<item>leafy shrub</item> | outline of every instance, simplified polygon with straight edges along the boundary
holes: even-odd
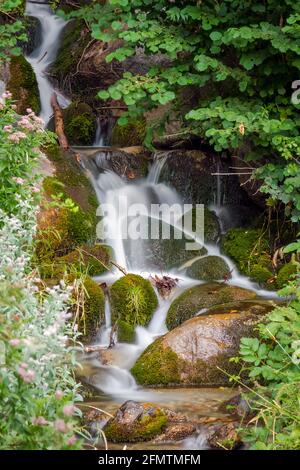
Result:
[[[120,46],[106,57],[107,61],[123,61],[141,49],[147,55],[163,54],[165,60],[155,62],[145,74],[125,72],[122,78],[105,90],[98,93],[102,100],[123,100],[128,108],[119,119],[119,124],[125,125],[132,119],[137,119],[146,112],[161,105],[169,104],[169,116],[172,111],[183,121],[180,136],[195,134],[218,151],[227,151],[249,159],[261,159],[265,164],[256,174],[264,183],[262,188],[276,200],[283,202],[293,221],[300,220],[299,163],[300,142],[298,105],[291,103],[292,83],[298,77],[300,66],[300,16],[297,2],[272,0],[265,2],[244,0],[195,2],[191,1],[172,2],[168,0],[108,0],[104,6],[94,2],[78,11],[72,12],[71,16],[83,18],[90,24],[93,38],[108,42],[114,42]],[[151,144],[151,129],[147,129],[146,143]],[[194,99],[186,100],[187,94]]]
[[[33,169],[37,164],[40,153],[39,148],[41,145],[54,140],[51,134],[43,130],[43,122],[29,108],[26,116],[18,116],[14,108],[15,107],[11,100],[11,94],[7,91],[2,96],[3,103],[0,102],[0,138],[1,142],[0,157],[0,206],[6,213],[18,212],[18,203],[13,196],[16,192],[21,196],[25,197],[27,193],[27,183],[33,179],[32,175]],[[38,191],[37,187],[31,186],[32,191]]]
[[[256,382],[254,390],[246,395],[247,400],[256,416],[244,431],[244,440],[249,441],[254,449],[270,449],[274,450],[289,449],[300,449],[300,421],[299,408],[300,386],[300,278],[299,262],[297,263],[297,274],[295,280],[290,280],[286,287],[280,291],[281,295],[292,299],[286,304],[277,306],[266,318],[264,322],[258,326],[259,338],[242,338],[240,346],[240,357],[249,374],[250,379]]]

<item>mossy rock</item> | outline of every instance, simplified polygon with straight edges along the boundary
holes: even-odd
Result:
[[[78,329],[82,334],[79,340],[86,343],[91,341],[95,336],[99,328],[104,321],[105,315],[105,296],[102,289],[91,277],[87,276],[83,281],[84,295],[84,310],[80,306],[78,325]],[[77,308],[76,303],[74,308]]]
[[[103,430],[108,441],[115,442],[136,442],[147,441],[154,438],[162,433],[167,424],[168,420],[167,414],[160,408],[150,403],[139,403],[128,401],[123,404],[116,414],[105,426]]]
[[[297,272],[297,265],[292,262],[288,263],[282,267],[280,269],[277,276],[276,285],[278,289],[280,289],[286,286],[290,280],[294,279],[295,276]]]
[[[70,73],[75,70],[78,62],[86,46],[90,40],[90,36],[85,25],[84,21],[74,20],[66,25],[63,32],[62,37],[56,58],[54,62],[50,67],[51,74],[55,75],[60,81]]]
[[[34,72],[31,66],[23,56],[11,57],[10,68],[10,78],[7,85],[7,89],[12,93],[13,100],[16,101],[17,113],[22,114],[26,114],[26,109],[31,108],[35,113],[39,113],[40,109],[40,102],[38,85],[36,79]]]
[[[118,320],[117,322],[118,342],[127,343],[134,343],[136,337],[135,328],[134,326],[122,320]]]
[[[93,276],[102,274],[111,268],[110,261],[113,255],[112,250],[108,245],[97,244],[93,246],[84,245],[77,248],[73,251],[64,256],[54,258],[54,259],[45,260],[40,266],[40,273],[42,278],[50,278],[64,275],[66,273],[72,274],[79,273],[86,274]]]
[[[209,281],[220,280],[224,279],[230,272],[230,268],[224,259],[220,257],[216,256],[207,256],[195,261],[191,266],[187,268],[186,274],[190,277],[194,279]]]
[[[170,348],[162,346],[163,338],[159,338],[151,344],[143,353],[141,357],[135,363],[131,370],[132,375],[133,375],[138,383],[148,386],[160,384],[167,386],[173,384],[178,384],[180,381],[180,377],[181,361],[175,352]]]
[[[44,211],[40,221],[36,245],[38,258],[41,260],[52,260],[57,256],[63,256],[69,253],[85,243],[90,241],[94,238],[93,225],[80,208],[76,213],[66,207],[55,210]]]
[[[117,123],[115,125],[112,132],[111,143],[112,145],[122,147],[126,147],[142,145],[145,138],[146,130],[146,124],[145,120],[141,119],[142,120],[134,120],[129,122],[125,125],[121,125]]]
[[[110,292],[112,315],[112,320],[114,323],[120,320],[122,320],[133,326],[140,325],[146,325],[150,320],[154,312],[158,305],[158,301],[154,290],[149,280],[147,280],[138,275],[132,274],[128,274],[115,282],[110,288]]]
[[[254,281],[265,287],[272,288],[273,286],[266,282],[273,276],[272,267],[272,262],[269,250],[269,244],[267,239],[263,237],[260,230],[256,229],[242,229],[237,228],[228,230],[222,241],[222,247],[225,254],[234,260],[240,272],[250,277]]]
[[[69,253],[79,246],[94,240],[96,236],[96,215],[92,210],[87,212],[78,205],[66,194],[64,184],[55,177],[46,177],[43,182],[43,187],[48,198],[49,207],[42,211],[39,222],[39,227],[37,249],[40,258],[45,258],[52,259],[56,256],[62,256]],[[60,207],[51,207],[52,202],[58,198],[62,206]]]
[[[94,141],[96,133],[96,118],[90,106],[84,103],[72,103],[63,111],[64,123],[64,130],[70,144],[75,145],[92,145]]]
[[[274,274],[267,267],[259,265],[260,264],[253,264],[251,267],[250,273],[249,274],[251,279],[254,280],[264,287],[272,287],[272,285],[268,284],[268,281],[273,278]]]
[[[131,371],[139,384],[155,386],[168,385],[174,386],[179,385],[224,386],[228,385],[230,376],[240,374],[240,365],[229,360],[239,354],[240,341],[242,337],[255,337],[255,326],[261,321],[260,317],[275,307],[269,304],[253,311],[253,305],[247,309],[243,307],[231,309],[225,313],[220,313],[211,309],[206,314],[188,320],[181,325],[155,341],[145,350],[136,362]]]
[[[63,151],[56,143],[49,145],[43,149],[44,152],[55,167],[55,178],[63,185],[63,189],[67,196],[74,200],[76,204],[80,206],[87,214],[87,217],[92,217],[94,221],[94,225],[96,228],[96,211],[99,204],[94,190],[89,180],[80,167],[74,152]],[[52,186],[52,191],[61,191],[62,187],[60,188],[56,186]],[[51,183],[52,179],[48,180],[44,185],[50,183],[49,192],[51,192]]]
[[[216,283],[209,283],[192,287],[186,290],[173,301],[167,313],[166,323],[169,330],[170,330],[178,326],[185,321],[193,317],[203,309],[228,302],[237,301],[248,299],[252,299],[256,297],[256,293],[253,291],[239,287]]]

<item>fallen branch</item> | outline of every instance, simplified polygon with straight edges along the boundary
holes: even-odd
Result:
[[[51,98],[51,105],[53,109],[54,113],[55,132],[57,134],[60,147],[64,150],[66,150],[69,148],[69,144],[66,136],[64,132],[64,124],[62,111],[60,106],[57,100],[57,96],[55,92]]]

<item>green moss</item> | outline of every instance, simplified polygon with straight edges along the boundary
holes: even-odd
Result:
[[[261,230],[253,229],[230,229],[224,237],[222,244],[224,252],[235,261],[240,272],[250,277],[266,287],[270,287],[266,282],[269,278],[273,276],[272,271],[272,266],[271,257],[269,251],[268,240],[261,236]]]
[[[50,278],[64,275],[64,273],[84,273],[91,276],[103,274],[105,272],[110,268],[110,261],[112,257],[112,251],[110,247],[106,245],[97,244],[93,246],[84,245],[77,248],[73,251],[64,256],[56,257],[53,259],[50,257],[44,260],[40,267],[40,273],[43,278]]]
[[[167,314],[166,322],[168,329],[172,329],[178,326],[185,321],[193,317],[202,309],[229,302],[234,301],[249,299],[256,297],[256,293],[249,290],[224,284],[212,283],[195,286],[186,290],[172,302],[172,303]]]
[[[195,261],[187,270],[187,275],[194,279],[203,280],[207,281],[220,280],[224,278],[230,271],[230,269],[226,262],[220,257],[216,256],[207,256]]]
[[[134,120],[123,126],[122,126],[117,123],[115,125],[112,132],[111,143],[113,145],[123,147],[142,145],[145,138],[146,130],[146,124],[145,120],[141,119],[142,120]]]
[[[84,296],[84,307],[79,307],[78,330],[83,334],[80,338],[81,341],[87,342],[91,341],[96,334],[100,326],[104,322],[105,314],[105,297],[102,288],[91,278],[88,276],[83,280]],[[75,309],[77,306],[77,302],[75,302]]]
[[[132,368],[131,373],[139,384],[150,386],[153,385],[163,385],[178,384],[180,381],[180,373],[183,361],[178,358],[177,354],[168,347],[166,348],[162,346],[162,340],[158,339],[147,348],[138,359]]]
[[[251,266],[250,275],[250,277],[256,281],[260,284],[265,286],[268,280],[273,277],[273,273],[267,268],[258,264],[255,264]]]
[[[286,286],[289,281],[294,278],[294,277],[297,272],[297,267],[293,262],[289,262],[280,269],[277,276],[276,285],[278,289],[280,289]]]
[[[13,98],[16,102],[17,110],[18,114],[26,114],[26,109],[30,108],[37,113],[40,111],[40,102],[38,86],[34,72],[31,66],[23,56],[20,56],[11,58],[10,67],[10,78],[7,85],[7,89],[12,93]]]
[[[60,80],[66,77],[70,73],[75,71],[78,61],[79,61],[84,49],[90,40],[90,35],[83,21],[73,20],[65,27],[59,49],[54,63],[52,64],[50,69],[52,74],[54,75]]]
[[[118,280],[111,286],[110,291],[113,323],[119,320],[123,320],[132,325],[145,325],[150,321],[151,317],[158,305],[158,301],[151,282],[138,275],[132,274],[127,274],[127,275]]]
[[[134,326],[122,320],[118,320],[117,322],[118,336],[118,340],[119,342],[128,343],[134,343],[136,335]]]
[[[114,442],[133,442],[146,441],[152,439],[160,434],[166,426],[168,419],[165,413],[159,408],[155,408],[150,404],[144,405],[145,409],[149,408],[150,410],[149,414],[143,415],[135,421],[133,425],[124,425],[123,423],[119,423],[114,420],[110,420],[104,428],[104,432],[108,440]]]
[[[77,205],[74,200],[67,195],[64,184],[55,177],[46,177],[43,182],[43,187],[50,201],[50,206],[54,204],[53,210],[49,209],[49,224],[47,229],[47,223],[45,228],[39,232],[39,250],[43,249],[45,252],[43,257],[47,256],[51,258],[55,256],[62,256],[68,253],[84,243],[94,241],[96,234],[96,230],[95,215],[93,211],[87,212]],[[44,243],[44,247],[40,246]]]
[[[94,141],[95,137],[96,129],[96,119],[90,106],[84,103],[72,103],[69,107],[63,110],[64,122],[64,130],[69,142],[73,145],[92,145]]]

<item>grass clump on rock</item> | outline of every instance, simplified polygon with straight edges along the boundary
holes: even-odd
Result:
[[[122,320],[133,326],[138,325],[146,325],[150,320],[154,312],[158,305],[158,301],[154,290],[149,280],[147,280],[138,275],[132,274],[127,274],[113,284],[110,289],[110,293],[112,312],[112,320],[115,322]]]

